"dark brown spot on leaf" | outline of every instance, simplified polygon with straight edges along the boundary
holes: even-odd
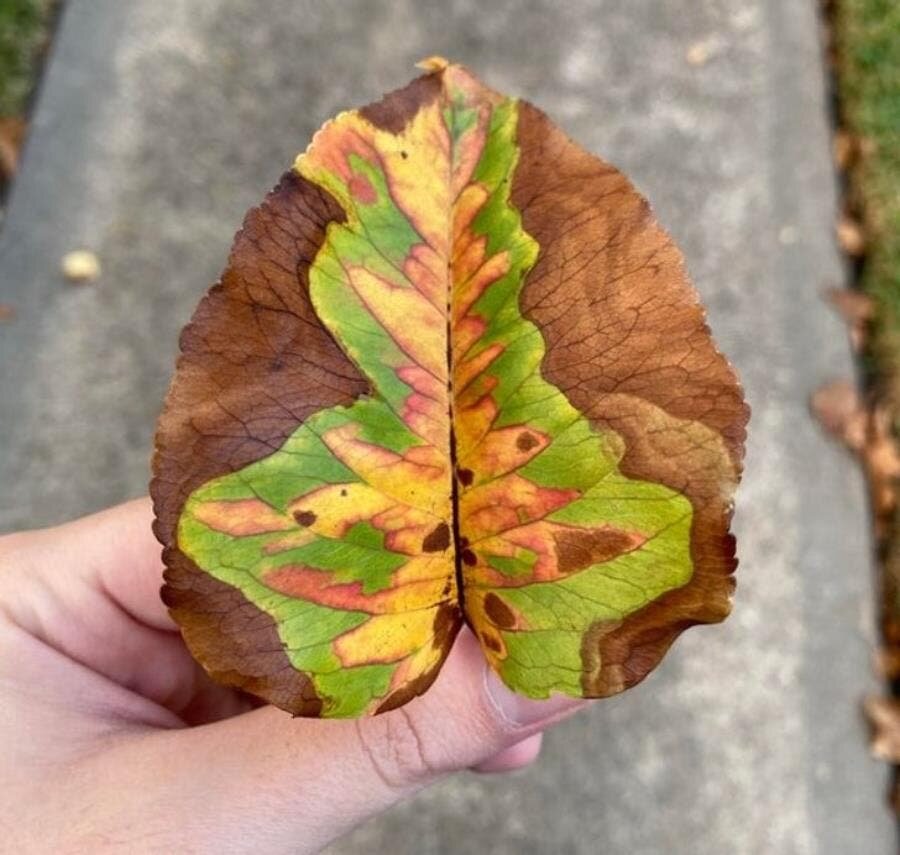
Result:
[[[315,523],[317,518],[314,512],[307,510],[298,510],[293,513],[294,520],[300,525],[306,527],[310,526]]]
[[[472,550],[467,548],[462,551],[461,556],[461,560],[468,566],[475,566],[477,563],[477,558],[475,554]]]
[[[516,445],[519,450],[523,452],[527,452],[540,445],[540,443],[534,436],[534,435],[526,431],[524,431],[517,436]]]
[[[514,613],[504,601],[493,592],[489,592],[486,596],[484,602],[485,613],[497,626],[503,629],[509,629],[515,627],[516,623],[516,618]]]
[[[444,522],[440,522],[424,539],[422,545],[422,551],[428,553],[441,552],[447,549],[450,544],[450,527]]]
[[[498,639],[489,633],[481,633],[481,640],[483,645],[489,649],[497,653],[502,652],[502,646]]]
[[[639,534],[626,532],[616,529],[609,528],[596,530],[570,530],[558,531],[554,535],[559,573],[570,573],[584,569],[592,565],[604,562],[633,550],[641,545],[645,539]]]
[[[458,479],[463,486],[469,486],[473,483],[474,477],[474,472],[470,469],[462,468],[458,470]]]

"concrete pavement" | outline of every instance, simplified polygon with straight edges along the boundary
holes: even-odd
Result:
[[[858,700],[871,686],[874,597],[864,493],[854,465],[823,438],[806,413],[806,398],[823,380],[852,371],[843,331],[819,295],[845,276],[831,239],[835,200],[816,3],[742,0],[573,0],[567,3],[382,0],[247,3],[240,0],[69,0],[37,105],[32,134],[0,234],[0,302],[13,303],[18,315],[0,328],[0,530],[54,522],[145,492],[154,423],[173,363],[177,333],[206,287],[216,278],[245,209],[260,200],[323,119],[407,81],[420,57],[437,52],[468,63],[495,87],[525,96],[545,109],[582,144],[622,167],[646,193],[686,254],[720,344],[741,372],[753,409],[745,483],[738,497],[739,585],[734,614],[723,626],[689,631],[647,683],[551,733],[540,764],[512,778],[455,777],[331,847],[333,853],[685,853],[887,854],[896,851],[895,825],[882,804],[887,772],[868,758]],[[66,285],[57,272],[62,254],[83,245],[99,253],[104,275],[91,285]]]

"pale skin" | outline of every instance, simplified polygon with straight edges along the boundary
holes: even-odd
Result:
[[[313,853],[356,825],[453,771],[503,772],[523,768],[538,758],[543,730],[578,711],[586,702],[560,697],[535,702],[508,692],[488,669],[473,635],[463,632],[431,690],[397,711],[357,721],[300,720],[211,682],[193,661],[158,595],[163,572],[159,546],[151,533],[150,500],[140,499],[58,527],[0,537],[0,831],[4,846],[18,853]]]

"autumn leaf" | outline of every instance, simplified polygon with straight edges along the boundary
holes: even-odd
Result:
[[[897,481],[900,476],[900,453],[888,408],[878,403],[866,405],[853,382],[845,380],[836,380],[825,384],[814,393],[810,402],[812,411],[824,429],[841,442],[860,459],[867,477],[877,537],[882,541],[890,530],[897,504]]]
[[[18,117],[0,117],[0,183],[8,181],[15,175],[19,160],[19,156],[27,130],[24,120]]]
[[[847,325],[851,344],[855,352],[861,353],[866,343],[867,333],[875,315],[875,306],[872,297],[863,292],[846,288],[832,288],[827,290],[825,296],[840,315]]]
[[[890,698],[875,696],[871,696],[865,699],[864,710],[872,729],[871,752],[875,758],[894,763],[900,763],[900,701]]]
[[[488,89],[463,67],[432,58],[423,76],[374,105],[341,114],[325,125],[263,204],[248,214],[220,282],[205,296],[181,338],[181,357],[159,427],[152,490],[167,569],[163,596],[193,653],[212,675],[299,715],[345,717],[389,711],[428,689],[464,622],[475,632],[492,667],[512,689],[530,696],[609,696],[643,679],[683,628],[727,616],[736,561],[729,526],[748,412],[733,372],[714,346],[677,250],[623,174],[577,147],[536,108]]]

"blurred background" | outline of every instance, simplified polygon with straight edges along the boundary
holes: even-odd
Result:
[[[867,145],[856,125],[873,119],[864,71],[873,63],[898,77],[900,24],[891,2],[848,0],[839,12],[811,0],[570,0],[564,3],[456,0],[271,0],[265,4],[240,0],[0,0],[0,159],[7,183],[0,233],[0,531],[54,523],[146,492],[155,423],[174,363],[178,332],[221,267],[246,208],[259,202],[325,119],[407,82],[416,61],[435,52],[468,64],[492,86],[535,102],[582,145],[616,164],[636,182],[685,253],[718,342],[740,372],[753,410],[745,480],[738,496],[739,583],[733,616],[721,626],[690,630],[647,682],[552,732],[536,767],[509,777],[457,776],[355,832],[329,852],[458,853],[894,853],[897,828],[886,803],[888,766],[871,759],[860,700],[881,687],[872,663],[881,608],[869,503],[858,465],[812,420],[807,401],[825,383],[857,374],[844,323],[822,297],[826,290],[857,284],[864,262],[892,234],[892,209],[881,215],[882,238],[865,223],[866,191],[851,163]],[[841,107],[843,142],[835,142],[834,41],[827,32],[838,13],[851,38],[868,39],[872,19],[877,45],[854,41],[853,102]],[[899,101],[874,114],[874,135],[900,129]],[[844,304],[858,335],[874,304]],[[900,266],[871,285],[884,307]],[[900,184],[886,185],[888,205]]]

